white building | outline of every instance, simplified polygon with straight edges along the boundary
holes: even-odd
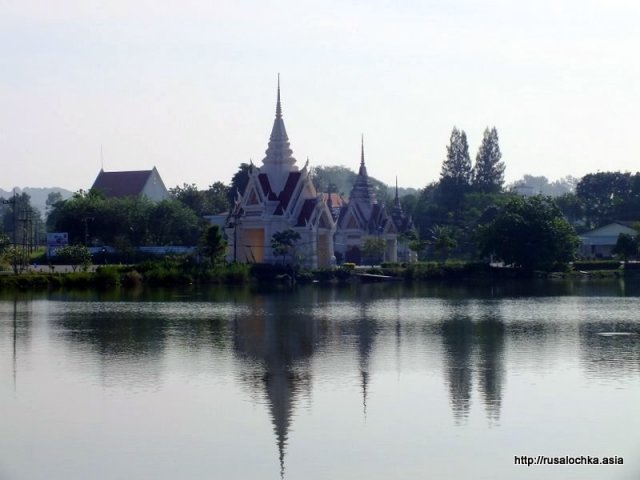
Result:
[[[396,263],[398,247],[397,240],[398,232],[391,216],[386,209],[385,205],[379,203],[371,185],[365,163],[364,147],[362,142],[360,167],[353,187],[349,196],[349,201],[341,210],[337,222],[337,232],[335,236],[336,251],[344,262],[351,262],[360,264],[367,260],[363,256],[363,248],[367,238],[378,238],[384,240],[385,248],[383,261]]]
[[[228,259],[242,262],[275,263],[282,261],[272,252],[271,242],[273,234],[290,229],[301,235],[293,253],[294,261],[307,268],[329,267],[335,263],[333,238],[336,226],[324,196],[317,192],[311,180],[307,162],[301,170],[296,166],[282,116],[279,81],[278,83],[276,114],[265,157],[260,168],[252,165],[249,174],[249,180],[243,195],[239,194],[225,231],[229,240]]]

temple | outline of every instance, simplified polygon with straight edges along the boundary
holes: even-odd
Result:
[[[318,193],[312,181],[307,161],[300,171],[293,156],[283,119],[279,77],[275,117],[265,156],[260,167],[251,164],[247,186],[243,192],[237,192],[235,204],[226,221],[225,230],[229,243],[228,260],[255,263],[274,263],[285,262],[285,258],[279,257],[272,246],[273,234],[291,229],[299,235],[288,260],[307,268],[327,268],[343,262],[362,263],[373,260],[363,254],[368,239],[380,239],[384,252],[375,261],[395,262],[406,259],[408,250],[398,239],[398,235],[411,228],[411,219],[403,213],[398,194],[397,181],[394,207],[390,212],[377,198],[365,165],[364,142],[362,138],[359,170],[348,200],[333,192]]]
[[[398,231],[384,205],[379,203],[373,190],[365,164],[364,143],[362,138],[361,143],[361,154],[359,170],[347,204],[341,208],[337,223],[337,231],[335,236],[336,254],[345,262],[351,262],[359,264],[366,260],[363,256],[363,250],[364,244],[368,238],[378,238],[383,240],[385,247],[383,260],[389,262],[397,262],[397,241]]]
[[[278,82],[276,113],[266,153],[260,168],[252,165],[247,186],[243,194],[239,193],[231,216],[234,220],[227,224],[226,232],[230,242],[228,259],[242,262],[277,263],[279,259],[272,248],[271,241],[273,234],[290,229],[300,234],[293,253],[296,262],[307,268],[329,267],[335,264],[333,238],[336,228],[331,212],[326,203],[326,197],[317,192],[311,180],[307,161],[303,168],[299,170],[292,152],[283,119],[280,95],[280,86]]]

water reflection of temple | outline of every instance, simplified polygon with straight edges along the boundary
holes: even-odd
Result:
[[[236,317],[234,324],[234,348],[238,356],[243,360],[242,371],[242,379],[255,392],[266,401],[272,421],[277,444],[281,477],[284,477],[286,448],[296,405],[299,399],[304,396],[310,396],[311,388],[310,361],[320,336],[318,324],[314,318],[301,312],[294,314],[286,300],[277,295],[255,297],[248,316]]]
[[[370,376],[370,358],[378,328],[375,319],[366,313],[366,304],[361,304],[361,313],[359,317],[355,322],[353,326],[353,332],[357,344],[358,360],[360,375],[362,396],[363,414],[366,420],[367,408],[367,398]]]

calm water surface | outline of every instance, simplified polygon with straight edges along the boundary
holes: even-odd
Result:
[[[9,294],[0,295],[0,479],[426,479],[639,479],[640,471],[640,285],[621,282],[591,283],[545,282],[470,287],[373,285],[336,288],[309,286],[290,291],[196,290],[164,292]],[[514,456],[622,456],[623,466],[514,466]]]

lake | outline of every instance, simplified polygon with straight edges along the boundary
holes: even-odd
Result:
[[[43,479],[409,479],[639,479],[640,466],[640,283],[620,281],[544,281],[479,284],[304,286],[292,290],[204,289],[0,294],[0,480]],[[523,456],[537,460],[539,455],[559,463],[578,460],[584,464],[522,465]],[[606,456],[614,465],[585,464]]]

